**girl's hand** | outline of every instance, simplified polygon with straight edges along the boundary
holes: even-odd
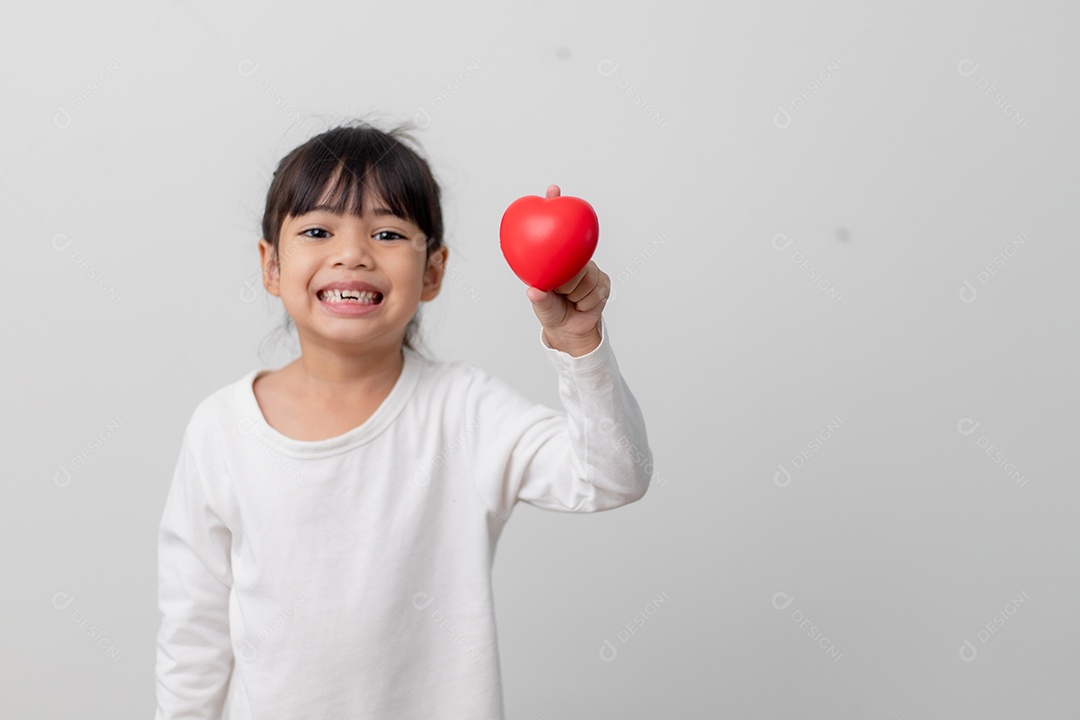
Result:
[[[544,337],[552,347],[576,357],[584,355],[595,349],[601,343],[600,316],[610,294],[610,278],[592,260],[571,280],[550,292],[542,291],[534,287],[527,288],[526,293],[533,305],[534,312],[542,324]],[[550,185],[547,190],[546,198],[558,197],[561,191],[557,185]]]

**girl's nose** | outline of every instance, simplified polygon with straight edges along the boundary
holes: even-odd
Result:
[[[348,266],[363,265],[370,267],[375,259],[372,250],[373,240],[360,233],[339,233],[333,251],[335,264],[340,263]]]

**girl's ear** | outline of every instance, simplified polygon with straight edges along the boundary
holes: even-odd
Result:
[[[271,244],[264,238],[260,238],[258,245],[260,256],[260,262],[262,269],[262,275],[264,287],[273,295],[279,296],[279,275],[277,263],[273,255],[273,249]]]
[[[432,300],[438,295],[445,272],[446,261],[449,253],[448,248],[444,245],[432,253],[428,260],[427,266],[424,277],[423,290],[420,300],[427,301]]]

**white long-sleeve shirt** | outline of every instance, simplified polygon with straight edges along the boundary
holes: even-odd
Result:
[[[253,392],[253,379],[268,370],[258,367],[200,401],[189,420],[162,516],[159,537],[159,603],[162,619],[157,638],[157,720],[192,719],[503,720],[503,700],[490,572],[497,540],[517,500],[558,512],[597,512],[634,502],[645,493],[654,469],[640,407],[619,371],[602,318],[600,346],[577,358],[540,342],[557,373],[562,412],[534,403],[490,372],[463,362],[430,362],[404,346],[404,367],[391,392],[368,420],[339,437],[307,442],[285,436],[267,424]]]

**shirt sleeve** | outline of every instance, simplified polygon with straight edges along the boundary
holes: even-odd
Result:
[[[594,512],[612,509],[641,499],[648,487],[654,468],[641,409],[620,372],[601,316],[601,343],[587,355],[576,357],[551,347],[540,333],[544,355],[556,370],[562,411],[532,402],[507,383],[479,368],[466,394],[466,427],[475,428],[468,443],[477,487],[497,515],[505,522],[518,500],[543,509],[565,512]]]
[[[190,447],[189,432],[185,432],[183,443],[161,519],[158,541],[159,608],[161,616],[156,649],[156,720],[208,720],[221,718],[233,665],[233,655],[228,626],[229,596],[232,580],[230,555],[231,532],[210,505],[196,460]]]

